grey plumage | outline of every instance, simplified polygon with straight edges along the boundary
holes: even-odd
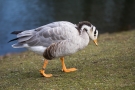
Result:
[[[18,43],[11,45],[15,48],[22,48],[24,47],[29,49],[37,53],[42,54],[45,58],[50,60],[57,57],[60,57],[72,54],[78,51],[79,50],[83,49],[84,47],[88,45],[89,41],[89,34],[85,31],[81,30],[81,26],[82,28],[83,24],[82,22],[79,26],[76,25],[66,21],[60,21],[58,22],[54,22],[40,27],[35,29],[29,30],[24,31],[17,34],[17,37]],[[83,23],[90,26],[92,25],[88,22]]]

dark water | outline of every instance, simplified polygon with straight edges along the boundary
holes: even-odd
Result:
[[[64,20],[65,21],[69,21],[74,23],[78,23],[80,21],[86,20],[91,22],[92,24],[96,26],[100,33],[110,32],[108,33],[110,33],[123,30],[129,30],[135,28],[135,0],[71,0],[22,0],[0,0],[0,55],[3,55],[8,53],[25,51],[24,50],[26,49],[14,49],[10,46],[15,42],[10,43],[6,43],[11,39],[16,37],[15,36],[10,34],[12,31],[17,30],[26,30],[35,28],[51,22]]]

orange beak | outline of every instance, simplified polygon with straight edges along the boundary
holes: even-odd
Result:
[[[96,40],[93,40],[96,45],[97,46],[98,46],[97,42],[97,38]]]

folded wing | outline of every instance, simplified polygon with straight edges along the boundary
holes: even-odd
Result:
[[[54,43],[55,43],[65,40],[73,38],[73,35],[77,34],[77,31],[74,24],[70,23],[71,22],[67,22],[61,21],[63,22],[56,22],[46,25],[40,27],[32,30],[27,30],[22,32],[18,34],[17,33],[17,37],[18,43],[17,43],[13,45],[11,45],[15,48],[20,48],[30,46],[42,46],[47,47]],[[70,29],[73,28],[75,29],[75,30]]]

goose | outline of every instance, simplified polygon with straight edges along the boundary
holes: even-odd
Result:
[[[45,69],[47,65],[49,60],[51,60],[55,58],[60,58],[62,65],[62,71],[65,72],[72,72],[78,70],[75,68],[66,68],[66,66],[64,62],[64,57],[72,54],[77,52],[77,51],[81,50],[86,47],[89,43],[90,39],[93,40],[96,45],[98,45],[97,43],[98,31],[94,25],[87,21],[82,21],[77,24],[74,24],[70,22],[66,21],[56,21],[37,28],[35,29],[20,31],[14,31],[10,34],[14,34],[18,37],[9,41],[9,42],[17,40],[18,41],[17,43],[12,45],[13,48],[25,48],[43,56],[44,58],[44,63],[42,69],[40,70],[40,74],[45,77],[50,77],[54,76],[51,74],[47,74],[45,73]]]

